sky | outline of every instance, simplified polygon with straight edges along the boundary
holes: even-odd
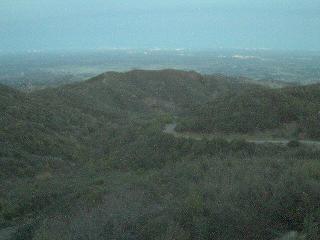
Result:
[[[164,48],[168,49],[183,48],[191,49],[248,48],[259,48],[289,50],[320,50],[320,0],[314,0],[0,0],[0,51],[53,50],[72,49],[77,50],[119,48]]]

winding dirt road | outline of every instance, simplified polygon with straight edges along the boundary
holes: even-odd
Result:
[[[196,135],[180,133],[176,131],[177,124],[175,123],[171,123],[165,125],[163,132],[167,134],[170,134],[176,137],[187,138],[189,138],[197,140],[201,140],[205,138],[207,139],[214,138],[214,135],[210,134],[196,134]],[[247,142],[249,142],[257,144],[269,144],[286,145],[291,141],[287,139],[246,139]],[[304,140],[300,140],[299,142],[305,145],[320,148],[320,141]],[[235,140],[236,138],[232,139],[226,139],[229,140]]]

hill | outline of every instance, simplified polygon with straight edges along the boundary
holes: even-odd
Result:
[[[110,150],[110,142],[118,137],[115,133],[132,126],[138,126],[154,119],[166,119],[170,116],[178,116],[186,119],[178,126],[184,130],[212,132],[219,131],[228,133],[237,132],[243,133],[282,128],[286,125],[294,123],[296,127],[295,135],[301,134],[313,138],[319,138],[319,123],[318,119],[319,105],[319,85],[291,87],[279,89],[273,89],[250,83],[247,79],[218,76],[204,76],[194,72],[181,71],[168,69],[155,71],[136,70],[124,73],[109,72],[80,83],[75,83],[54,88],[49,88],[26,94],[2,85],[0,87],[0,94],[1,126],[0,130],[1,148],[1,176],[13,175],[18,171],[33,175],[35,169],[41,169],[43,165],[58,159],[73,162],[79,162],[101,157]]]
[[[33,97],[37,98],[41,100],[46,97],[50,99],[49,104],[53,99],[61,104],[66,104],[92,114],[107,114],[111,117],[127,117],[131,114],[141,114],[162,112],[179,113],[183,112],[191,107],[208,101],[221,93],[231,89],[239,89],[244,88],[248,84],[236,80],[236,78],[231,78],[219,76],[203,76],[195,72],[172,70],[168,69],[155,71],[137,70],[123,73],[109,72],[102,74],[87,81],[39,91],[32,93]]]
[[[292,124],[296,125],[296,134],[305,134],[309,137],[319,139],[320,135],[318,130],[320,122],[319,116],[320,102],[320,84],[313,85],[296,87],[289,87],[278,89],[273,89],[260,86],[254,86],[250,89],[243,91],[233,91],[223,95],[199,107],[194,113],[194,119],[184,121],[180,129],[192,131],[197,131],[212,132],[219,131],[227,133],[237,132],[242,133],[250,133],[258,131],[262,131],[283,128],[287,125]]]
[[[12,235],[12,239],[65,239],[176,239],[180,240],[203,239],[254,239],[271,240],[293,230],[304,236],[318,236],[317,226],[319,217],[319,151],[305,146],[290,147],[284,146],[255,144],[243,141],[227,141],[223,139],[197,140],[176,138],[163,132],[164,124],[174,119],[187,118],[210,120],[215,112],[208,112],[214,106],[225,114],[217,120],[228,122],[226,107],[241,114],[249,112],[254,117],[257,109],[262,122],[260,127],[273,127],[274,122],[281,124],[299,119],[301,109],[311,105],[305,112],[313,112],[319,99],[317,86],[291,88],[276,90],[247,83],[244,79],[219,76],[203,76],[193,72],[171,70],[155,71],[137,70],[125,73],[109,72],[84,82],[45,89],[26,94],[0,85],[0,181],[0,237]],[[272,119],[266,120],[268,114],[272,114]]]
[[[204,99],[205,95],[201,93],[204,88],[201,82],[201,75],[190,72],[182,72],[170,70],[163,71],[134,71],[126,73],[120,73],[110,72],[96,77],[85,82],[66,85],[55,88],[49,88],[27,94],[0,84],[0,109],[1,113],[0,124],[0,135],[1,177],[15,176],[19,174],[24,175],[34,175],[46,165],[61,161],[78,162],[97,157],[107,151],[106,139],[114,135],[114,131],[132,124],[138,126],[141,118],[149,118],[161,112],[172,112],[181,107],[189,96],[193,95],[195,99]],[[179,92],[179,86],[185,86],[180,95],[176,96],[172,91]]]

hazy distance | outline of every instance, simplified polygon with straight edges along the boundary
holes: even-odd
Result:
[[[94,0],[69,0],[65,1],[47,0],[0,0],[0,51],[5,52],[39,50],[79,50],[113,48],[178,48],[201,49],[236,48],[258,48],[290,50],[320,50],[320,2],[316,0],[271,0],[267,1],[257,0],[164,0],[160,1],[148,0],[128,0],[124,1]]]

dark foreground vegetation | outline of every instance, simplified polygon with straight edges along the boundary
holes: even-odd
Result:
[[[197,140],[179,138],[163,133],[163,126],[177,118],[195,117],[194,110],[231,92],[237,91],[240,95],[258,87],[241,80],[214,76],[201,76],[196,72],[164,71],[134,71],[122,74],[110,73],[102,75],[85,82],[25,94],[3,86],[0,87],[0,182],[0,237],[9,236],[13,239],[156,239],[231,239],[276,239],[291,231],[297,232],[299,239],[319,240],[320,196],[320,151],[292,140],[288,146],[249,143],[245,141],[227,141],[223,139]],[[319,98],[310,96],[308,100],[314,110]],[[292,90],[282,90],[290,95]],[[294,96],[300,100],[305,96]]]

